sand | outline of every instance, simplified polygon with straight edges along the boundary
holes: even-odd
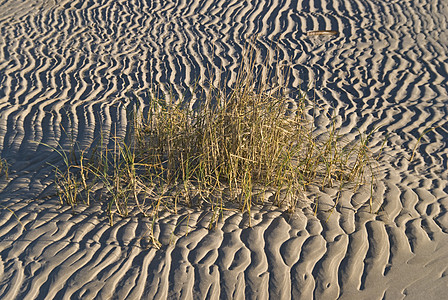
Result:
[[[443,299],[448,291],[448,123],[448,3],[444,0],[232,1],[160,1],[2,0],[0,6],[0,155],[10,163],[10,176],[0,178],[0,299],[268,299]],[[197,80],[204,88],[211,73],[218,82],[233,84],[242,49],[255,34],[261,56],[291,67],[292,78],[286,84],[292,88],[309,88],[324,111],[338,116],[336,122],[348,139],[377,128],[371,147],[377,153],[386,137],[373,202],[374,213],[370,213],[368,190],[355,194],[344,192],[336,209],[330,216],[326,210],[334,203],[335,189],[312,192],[307,199],[321,203],[316,216],[308,202],[291,215],[272,207],[257,207],[252,211],[252,227],[248,227],[248,215],[229,211],[213,231],[207,229],[211,216],[205,212],[184,208],[176,215],[163,212],[153,232],[162,245],[158,250],[147,238],[148,220],[136,216],[118,221],[112,228],[99,204],[78,207],[75,214],[68,206],[61,207],[52,185],[53,165],[61,165],[61,157],[45,145],[68,147],[73,140],[86,147],[103,131],[107,140],[116,134],[123,137],[128,127],[126,111],[131,105],[146,105],[150,88],[156,83],[170,84],[161,88],[166,92],[195,94],[191,87]],[[412,162],[408,160],[421,134],[431,126],[438,126],[423,137]],[[318,30],[333,30],[338,34],[306,34]],[[317,117],[316,126],[324,129],[327,120]]]

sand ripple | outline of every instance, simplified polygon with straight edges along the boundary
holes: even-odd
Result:
[[[0,212],[0,299],[84,298],[130,298],[234,298],[355,299],[443,298],[448,287],[446,266],[448,262],[448,152],[447,148],[448,54],[448,5],[442,0],[395,1],[391,0],[287,1],[139,1],[19,1],[5,0],[0,3],[0,154],[11,163],[10,179],[1,179],[0,206],[4,207]],[[337,208],[328,218],[336,191],[315,192],[321,204],[317,216],[308,206],[291,216],[276,210],[254,210],[252,229],[247,226],[249,216],[228,212],[215,230],[206,229],[211,216],[204,213],[184,210],[178,215],[164,214],[154,231],[162,246],[159,251],[148,242],[147,226],[151,220],[129,218],[110,228],[100,208],[93,206],[73,215],[68,208],[57,208],[57,198],[51,188],[52,164],[61,164],[60,157],[46,145],[67,147],[73,140],[87,148],[102,130],[107,141],[114,135],[124,136],[128,125],[127,110],[148,102],[150,88],[156,84],[175,101],[184,93],[194,106],[196,81],[205,89],[211,75],[215,84],[233,84],[244,45],[256,34],[260,60],[268,57],[276,70],[288,66],[292,76],[285,84],[291,88],[311,89],[309,94],[329,113],[337,116],[336,121],[350,140],[360,131],[374,130],[373,149],[378,152],[387,135],[373,200],[373,214],[368,205],[370,192],[344,193]],[[424,136],[413,161],[408,162],[414,146],[422,133],[430,127],[436,127]],[[336,30],[336,36],[306,36],[310,30]],[[316,125],[325,126],[327,121],[317,116]]]

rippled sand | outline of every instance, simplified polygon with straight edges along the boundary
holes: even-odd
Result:
[[[448,139],[448,3],[444,0],[234,1],[99,1],[30,1],[0,1],[0,155],[10,163],[10,179],[0,178],[0,274],[0,299],[161,299],[165,298],[238,299],[251,298],[306,299],[444,299],[448,290],[448,150],[446,146]],[[291,78],[285,84],[292,88],[309,88],[324,111],[338,116],[336,122],[348,139],[377,128],[371,147],[377,152],[387,136],[379,168],[373,208],[378,214],[370,213],[368,190],[357,194],[343,193],[336,211],[329,215],[326,211],[333,203],[336,191],[329,189],[309,195],[311,202],[319,196],[320,209],[316,217],[308,204],[291,216],[274,208],[257,208],[253,213],[252,227],[248,227],[248,215],[228,212],[215,230],[207,230],[211,216],[205,212],[183,209],[176,215],[164,212],[154,233],[162,244],[160,251],[147,242],[148,220],[135,217],[119,221],[113,228],[99,206],[79,207],[76,215],[67,207],[60,207],[52,185],[52,165],[62,165],[59,155],[44,145],[68,147],[74,141],[87,148],[102,131],[106,140],[115,135],[123,136],[128,126],[126,112],[131,106],[148,104],[148,90],[159,83],[163,92],[189,96],[194,107],[195,83],[206,88],[208,78],[232,86],[243,48],[255,34],[260,57],[270,57],[274,67],[290,66]],[[431,126],[437,127],[422,138],[413,161],[409,159],[420,135]],[[312,30],[335,30],[337,35],[306,35]],[[323,129],[329,121],[318,116],[315,125]]]

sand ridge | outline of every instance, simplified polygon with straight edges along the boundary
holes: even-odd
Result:
[[[114,1],[5,1],[0,2],[0,154],[11,163],[9,179],[0,178],[0,205],[9,209],[0,209],[0,299],[19,299],[111,298],[118,299],[209,298],[354,299],[442,299],[448,289],[447,271],[448,253],[448,200],[447,101],[448,5],[443,0],[383,1],[370,0],[306,1]],[[292,88],[313,88],[311,94],[327,113],[337,115],[336,121],[348,139],[377,128],[373,142],[373,150],[377,152],[388,135],[378,173],[378,184],[374,194],[374,214],[370,213],[368,190],[355,194],[344,192],[336,210],[328,217],[336,191],[331,189],[309,195],[311,202],[318,197],[320,205],[316,217],[308,204],[292,216],[272,208],[254,208],[252,227],[248,227],[248,216],[229,211],[213,231],[208,230],[211,214],[183,208],[178,215],[163,213],[153,232],[162,245],[159,251],[147,238],[148,219],[135,217],[123,220],[110,228],[100,206],[78,207],[76,215],[67,207],[60,208],[52,186],[52,165],[61,165],[60,155],[45,145],[68,147],[73,140],[86,148],[102,131],[106,140],[125,135],[128,127],[127,109],[147,104],[148,92],[155,83],[162,83],[162,93],[189,96],[194,107],[196,81],[206,90],[208,76],[213,74],[215,83],[230,85],[235,81],[235,70],[248,39],[256,34],[260,57],[270,57],[275,69],[288,64],[292,76],[286,84]],[[437,127],[422,138],[413,161],[409,161],[414,145],[428,127]],[[336,30],[335,36],[306,36],[312,30]],[[327,121],[317,116],[315,125],[323,131]]]

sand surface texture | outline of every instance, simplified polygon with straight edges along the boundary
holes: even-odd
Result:
[[[448,130],[448,2],[444,0],[213,1],[75,0],[1,0],[0,5],[0,154],[10,163],[10,176],[0,178],[0,299],[242,299],[444,299],[448,291]],[[343,193],[336,211],[328,218],[326,211],[333,203],[336,191],[329,189],[308,196],[311,202],[319,196],[320,206],[316,216],[308,203],[291,216],[275,208],[254,208],[252,227],[248,227],[248,215],[228,212],[215,230],[209,231],[210,214],[183,208],[178,215],[162,212],[154,233],[163,246],[158,251],[146,238],[148,220],[133,217],[118,221],[114,227],[109,227],[107,218],[100,206],[79,207],[74,215],[69,207],[61,208],[52,183],[54,165],[62,165],[60,156],[45,145],[68,147],[73,140],[87,147],[102,131],[106,140],[124,135],[128,126],[126,110],[137,103],[146,104],[149,89],[156,83],[172,85],[161,88],[166,92],[191,93],[193,83],[204,84],[209,73],[231,85],[245,44],[255,34],[261,55],[291,67],[292,74],[287,86],[311,88],[316,101],[328,112],[339,117],[335,120],[349,138],[377,128],[372,147],[376,152],[388,135],[378,170],[378,183],[374,195],[373,213],[369,213],[369,191]],[[413,162],[409,162],[413,147],[422,133],[431,126],[439,126],[422,137]],[[337,34],[306,34],[317,30],[334,30]],[[316,125],[323,129],[329,122],[317,116]]]

